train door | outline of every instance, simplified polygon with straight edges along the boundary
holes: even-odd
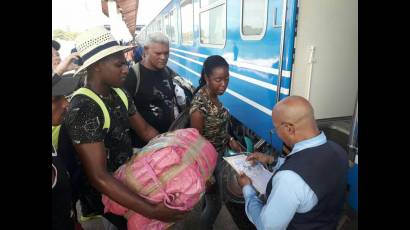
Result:
[[[281,149],[282,143],[272,131],[271,110],[277,101],[289,95],[290,87],[290,76],[292,65],[293,39],[296,4],[296,0],[242,0],[240,1],[227,1],[227,27],[228,35],[225,49],[225,55],[229,61],[231,78],[227,92],[222,97],[223,104],[229,109],[231,114],[237,119],[239,123],[255,134],[256,141],[261,140],[272,145],[277,149]]]
[[[273,0],[271,9],[272,21],[272,25],[273,29],[280,29],[280,38],[279,43],[276,41],[279,45],[278,74],[277,73],[276,84],[277,85],[276,94],[274,100],[274,105],[276,103],[290,94],[291,79],[294,56],[294,43],[297,23],[296,22],[298,11],[297,5],[299,1],[295,0]],[[280,150],[282,149],[282,143],[277,136],[271,133],[272,144],[275,149]]]
[[[235,136],[240,137],[245,136],[253,141],[252,150],[264,152],[272,154],[271,145],[277,150],[282,150],[282,142],[274,133],[271,117],[271,110],[277,101],[289,95],[290,81],[293,59],[293,51],[296,10],[296,0],[241,0],[240,4],[228,2],[228,31],[239,31],[240,37],[236,37],[234,32],[228,33],[228,41],[225,49],[232,52],[234,60],[229,62],[231,78],[227,92],[223,97],[223,103],[230,111],[234,118]],[[243,203],[242,193],[236,181],[235,173],[231,173],[229,168],[223,177],[230,202]],[[234,8],[239,9],[240,15],[231,12]]]

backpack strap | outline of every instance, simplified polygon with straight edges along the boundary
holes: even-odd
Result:
[[[134,94],[134,98],[137,93],[139,89],[140,81],[141,77],[140,79],[140,71],[139,62],[135,63],[132,67],[132,69],[133,69],[136,76],[136,88]]]
[[[164,70],[167,76],[167,79],[170,85],[173,96],[174,103],[176,106],[179,112],[182,112],[182,108],[178,105],[177,100],[177,98],[175,92],[175,86],[173,82],[173,78],[177,75],[176,74],[170,67],[166,66],[165,66]]]
[[[107,129],[107,131],[110,127],[110,117],[107,109],[104,103],[98,95],[96,94],[91,90],[83,87],[83,88],[78,89],[73,95],[74,96],[79,94],[86,95],[97,103],[101,109],[103,113],[104,118],[104,122],[103,129]],[[122,89],[118,88],[112,88],[118,95],[121,99],[125,106],[128,112],[128,99],[126,95]]]
[[[59,126],[52,126],[52,144],[55,150],[59,149],[58,148],[59,132],[60,134],[61,125],[57,125]]]
[[[101,98],[92,91],[90,89],[86,88],[83,87],[74,92],[73,97],[79,94],[81,94],[87,96],[97,103],[101,109],[103,113],[104,118],[104,122],[103,129],[109,129],[110,125],[110,117],[107,109],[104,103]],[[128,103],[127,104],[128,106]]]
[[[114,91],[118,94],[125,106],[128,112],[128,99],[126,95],[122,89],[118,88],[113,88]]]

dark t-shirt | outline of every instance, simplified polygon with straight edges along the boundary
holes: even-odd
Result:
[[[140,63],[140,78],[141,80],[137,94],[133,98],[136,107],[144,119],[159,132],[162,133],[167,131],[174,119],[174,96],[173,89],[170,84],[171,76],[168,76],[166,70],[154,71],[146,68]],[[128,91],[130,95],[134,95],[136,88],[136,76],[134,71],[131,68],[123,87]],[[172,72],[168,71],[169,75]]]
[[[128,99],[128,112],[123,102],[115,91],[111,89],[110,94],[106,97],[99,95],[108,110],[110,118],[110,126],[108,133],[103,129],[104,121],[103,113],[99,105],[93,100],[87,96],[83,95],[77,95],[73,97],[70,103],[67,114],[64,121],[68,133],[74,145],[79,144],[103,142],[106,149],[107,159],[107,170],[112,173],[120,166],[126,162],[132,154],[132,147],[129,132],[133,130],[130,129],[129,116],[136,114],[136,109],[132,99],[123,89]],[[102,214],[103,210],[103,206],[101,202],[101,194],[94,189],[91,185],[82,183],[81,188],[79,188],[81,194],[80,199],[84,205],[83,213],[90,214]]]

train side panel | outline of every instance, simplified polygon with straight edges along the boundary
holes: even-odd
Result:
[[[264,13],[265,21],[265,30],[261,38],[254,40],[244,39],[241,33],[242,5],[241,1],[226,1],[223,5],[226,15],[226,39],[224,47],[211,47],[200,43],[200,6],[199,1],[194,1],[194,41],[192,45],[187,45],[179,43],[171,43],[171,51],[168,65],[197,86],[203,62],[207,56],[217,54],[223,56],[230,64],[230,72],[231,76],[228,91],[220,98],[232,115],[262,138],[269,142],[273,141],[274,145],[279,148],[282,142],[269,132],[272,128],[271,110],[276,101],[276,96],[281,36],[282,29],[280,25],[282,21],[283,2],[278,0],[266,1],[261,1],[266,8]],[[292,56],[293,44],[293,37],[287,36],[295,30],[288,26],[285,48],[283,66],[281,90],[281,99],[289,94]],[[288,12],[287,22],[294,19],[294,12]],[[170,5],[178,6],[179,1],[172,1]],[[288,1],[288,4],[295,4],[294,1]],[[288,11],[295,10],[291,6]]]
[[[280,77],[280,100],[289,95],[301,95],[310,100],[315,110],[315,114],[318,119],[352,116],[357,89],[357,0],[319,1],[278,0],[238,1],[203,1],[212,2],[210,6],[201,6],[200,0],[192,0],[193,16],[193,42],[185,45],[182,41],[181,25],[185,22],[181,17],[181,0],[172,0],[148,27],[147,31],[153,30],[151,25],[157,20],[164,20],[172,9],[178,18],[175,25],[177,38],[175,42],[171,42],[171,47],[168,65],[197,87],[203,63],[206,57],[217,54],[223,56],[230,64],[230,81],[228,89],[221,99],[231,114],[245,126],[279,150],[282,144],[275,134],[270,132],[272,130],[271,111],[277,100],[277,85]],[[247,37],[243,32],[244,8],[262,7],[266,10],[259,13],[265,18],[263,32],[257,39]],[[224,37],[224,42],[219,45],[206,45],[201,43],[201,17],[206,12],[210,13],[213,9],[213,14],[208,20],[209,27],[219,26],[215,33]],[[216,11],[225,16],[219,17],[215,13]],[[164,24],[162,31],[167,32]]]

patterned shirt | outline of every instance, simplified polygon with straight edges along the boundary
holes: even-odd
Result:
[[[87,96],[83,95],[77,95],[71,100],[67,115],[64,121],[67,127],[68,132],[74,145],[79,144],[88,143],[103,142],[105,146],[107,155],[107,169],[109,172],[113,172],[127,160],[132,154],[132,148],[129,133],[132,130],[128,118],[136,113],[136,109],[132,99],[125,90],[123,90],[128,99],[128,111],[117,93],[111,89],[109,95],[106,97],[100,95],[101,98],[108,110],[110,118],[110,126],[108,133],[103,129],[104,121],[103,113],[99,105],[93,100]]]
[[[215,105],[211,100],[204,87],[202,87],[194,97],[191,103],[190,115],[196,111],[200,112],[204,118],[204,122],[202,134],[208,140],[212,143],[219,154],[219,157],[222,157],[226,150],[229,139],[228,130],[228,122],[230,118],[230,114],[221,104]]]

